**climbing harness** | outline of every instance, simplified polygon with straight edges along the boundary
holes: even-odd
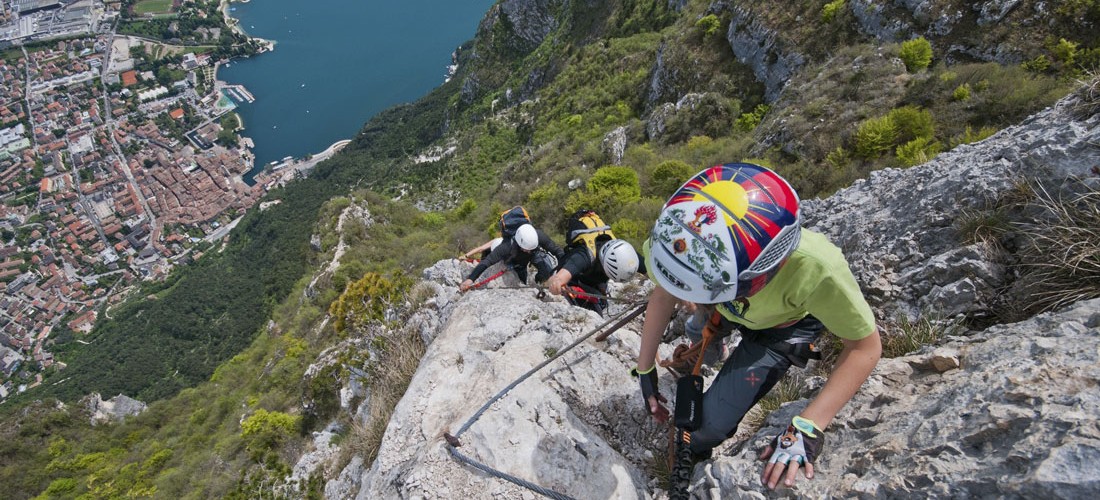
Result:
[[[573,498],[495,469],[477,461],[457,450],[462,444],[459,438],[494,404],[521,383],[546,366],[576,347],[614,322],[597,340],[605,339],[613,332],[644,311],[647,303],[640,303],[637,307],[625,310],[601,324],[552,356],[525,373],[500,391],[485,403],[453,434],[444,431],[443,436],[449,452],[456,460],[469,465],[494,477],[506,480],[549,498],[560,500],[571,500]]]
[[[682,375],[686,373],[686,367],[695,367],[703,358],[707,342],[695,342],[690,345],[684,344],[677,345],[670,358],[658,361],[658,365],[671,371],[678,375]],[[731,334],[732,330],[728,333],[723,335],[718,334],[718,330],[721,320],[719,313],[715,312],[710,315],[707,325],[704,325],[704,333],[711,332],[712,337],[721,338]]]

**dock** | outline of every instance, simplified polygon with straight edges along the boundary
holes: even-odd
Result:
[[[232,84],[230,85],[224,85],[222,88],[231,98],[239,102],[244,102],[251,103],[255,101],[255,97],[242,85],[238,84]]]

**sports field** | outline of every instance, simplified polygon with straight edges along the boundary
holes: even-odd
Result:
[[[173,4],[173,0],[141,0],[134,4],[132,8],[134,15],[141,16],[147,14],[164,14],[170,12]]]

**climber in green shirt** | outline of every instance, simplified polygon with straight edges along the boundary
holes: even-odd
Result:
[[[800,468],[808,479],[813,477],[813,462],[824,446],[824,430],[869,375],[881,356],[881,344],[872,311],[864,299],[841,251],[822,235],[802,228],[798,196],[783,178],[764,167],[737,162],[706,169],[684,184],[666,203],[643,250],[647,271],[658,287],[651,293],[643,326],[642,341],[636,368],[647,412],[665,422],[670,415],[657,388],[656,356],[660,339],[678,302],[697,310],[686,326],[688,336],[698,340],[708,328],[719,338],[739,329],[741,340],[703,396],[701,425],[691,433],[690,449],[696,457],[708,457],[712,449],[734,433],[742,418],[782,377],[791,366],[802,366],[819,355],[814,344],[825,329],[842,339],[844,347],[824,388],[760,456],[767,461],[760,480],[773,490],[780,480],[791,487]]]

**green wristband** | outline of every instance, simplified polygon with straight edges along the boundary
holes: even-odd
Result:
[[[817,425],[816,423],[809,419],[804,418],[800,416],[795,416],[792,420],[792,425],[803,433],[812,438],[817,438],[815,431],[819,432],[823,432]]]
[[[649,370],[643,371],[639,371],[637,367],[632,368],[630,371],[631,375],[636,377],[639,376],[648,374],[654,371],[656,367],[655,363]]]

